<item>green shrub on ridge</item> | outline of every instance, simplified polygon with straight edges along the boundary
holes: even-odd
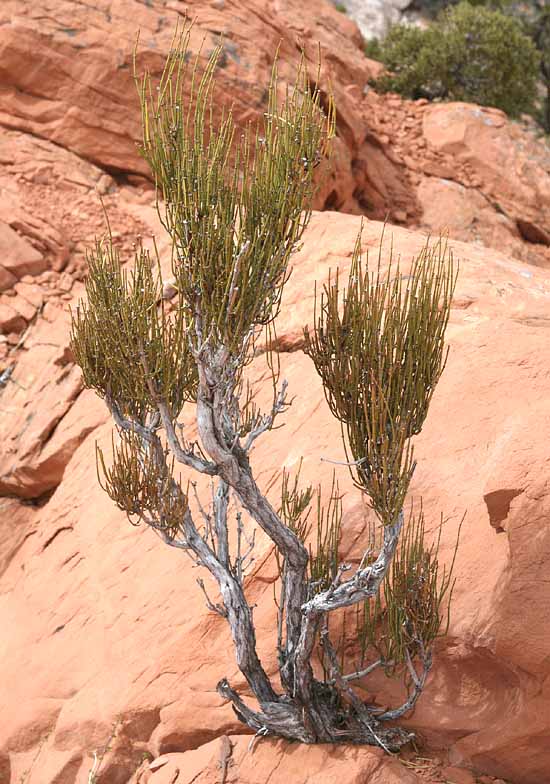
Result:
[[[522,30],[519,22],[503,13],[462,2],[440,13],[435,23],[426,29],[397,25],[392,28],[380,46],[380,59],[389,71],[372,83],[379,90],[397,92],[412,99],[423,97],[473,102],[502,109],[511,116],[533,111],[536,99],[540,57],[533,42]]]

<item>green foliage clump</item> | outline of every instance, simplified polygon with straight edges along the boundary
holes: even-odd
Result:
[[[442,526],[433,544],[428,547],[425,542],[425,522],[423,509],[416,515],[412,512],[395,554],[390,572],[387,576],[381,590],[374,601],[365,602],[359,624],[362,658],[370,647],[384,663],[387,675],[406,662],[408,656],[412,658],[419,653],[418,645],[428,652],[435,638],[446,634],[448,626],[448,609],[445,623],[443,605],[448,600],[454,586],[452,575],[454,560],[449,570],[445,567],[441,570],[437,559],[441,536]]]
[[[137,517],[137,522],[144,521],[157,530],[163,531],[173,538],[178,534],[182,519],[188,508],[187,495],[173,477],[174,459],[170,464],[159,459],[152,449],[140,456],[138,442],[139,436],[131,431],[119,430],[120,441],[116,446],[113,438],[113,462],[111,467],[107,467],[101,449],[96,444],[96,453],[99,483],[121,510],[126,512],[132,523]]]
[[[409,276],[403,276],[398,263],[390,258],[387,274],[382,274],[379,257],[377,271],[370,271],[368,260],[363,264],[359,234],[354,251],[348,284],[343,286],[337,276],[328,282],[320,298],[314,333],[305,329],[305,351],[311,357],[322,380],[326,398],[333,415],[341,422],[347,432],[352,470],[356,484],[370,497],[372,507],[384,525],[393,525],[402,509],[414,468],[414,463],[410,439],[421,431],[434,390],[445,365],[444,339],[456,277],[456,268],[446,246],[440,243],[431,248],[427,245],[413,261]]]
[[[414,0],[410,8],[424,13],[428,16],[434,18],[444,9],[458,4],[461,0]],[[506,11],[511,5],[511,0],[468,0],[469,4],[476,7],[482,7],[491,10]]]
[[[363,49],[366,56],[371,59],[381,61],[382,57],[382,52],[381,43],[378,38],[371,38],[371,39],[364,41],[364,45]]]
[[[326,119],[321,118],[319,92],[314,89],[311,101],[308,97],[310,88],[304,62],[300,65],[294,91],[289,89],[281,106],[276,91],[277,73],[274,67],[263,127],[248,127],[238,135],[231,110],[222,114],[217,127],[214,121],[213,97],[214,77],[222,47],[216,49],[199,79],[198,66],[186,58],[188,35],[184,35],[177,52],[168,62],[156,91],[148,74],[138,83],[142,112],[143,138],[141,153],[150,166],[166,209],[161,222],[173,240],[176,287],[194,319],[199,341],[210,335],[211,344],[223,344],[238,355],[251,328],[271,323],[277,312],[289,258],[306,227],[310,212],[303,205],[309,204],[314,190],[313,169],[320,163],[327,137],[332,134],[333,114],[331,106]],[[182,84],[190,83],[190,100],[182,101]]]
[[[513,12],[519,20],[525,33],[530,36],[540,55],[540,74],[544,96],[534,112],[535,119],[540,123],[547,133],[550,133],[550,5],[545,4],[544,0],[541,0],[533,5],[521,3],[519,8],[514,7]]]
[[[518,22],[523,33],[530,38],[540,55],[540,100],[535,103],[534,109],[530,112],[536,120],[546,131],[550,133],[550,6],[546,0],[531,0],[527,2],[520,0],[467,0],[471,6],[482,7],[488,10],[499,11]],[[415,0],[410,8],[425,14],[428,18],[433,19],[444,9],[457,5],[460,0]],[[367,56],[381,61],[380,51],[381,47],[379,41],[369,41],[365,49]]]
[[[305,544],[313,529],[315,544],[308,544],[309,554],[307,582],[308,586],[308,596],[327,590],[337,576],[339,564],[339,547],[342,518],[342,504],[337,482],[334,476],[330,495],[326,507],[322,503],[322,489],[320,485],[315,492],[310,485],[302,489],[298,483],[302,466],[301,461],[297,473],[292,483],[289,474],[283,467],[280,515],[288,527],[297,535],[301,542]],[[314,496],[316,496],[316,518],[314,522],[309,522]],[[282,565],[278,558],[279,575],[282,575]]]
[[[87,304],[79,303],[73,317],[73,338],[72,347],[76,361],[82,369],[85,386],[94,389],[101,397],[114,402],[122,415],[131,417],[143,425],[156,407],[157,395],[165,399],[170,410],[178,414],[186,400],[194,399],[198,374],[186,338],[189,322],[188,313],[183,309],[178,310],[174,318],[169,318],[161,304],[162,289],[159,277],[154,274],[154,265],[147,250],[141,248],[136,251],[133,270],[129,273],[122,268],[118,251],[110,242],[98,241],[88,255]]]
[[[389,71],[374,82],[374,86],[384,91],[394,91],[411,98],[442,98],[459,101],[469,101],[498,108],[513,116],[533,110],[536,99],[540,56],[531,38],[524,33],[518,21],[498,11],[463,2],[442,12],[435,23],[425,30],[397,25],[390,30],[380,47],[380,58]]]
[[[370,42],[367,54],[383,63],[388,71],[372,82],[377,90],[384,92],[395,92],[407,97],[416,99],[422,97],[433,98],[443,95],[444,90],[438,45],[439,36],[433,27],[425,29],[403,25],[394,25],[385,38],[376,46]]]

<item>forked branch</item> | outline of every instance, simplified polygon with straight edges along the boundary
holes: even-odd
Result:
[[[354,249],[349,279],[342,287],[339,273],[331,277],[316,305],[314,329],[305,331],[305,347],[322,381],[327,402],[345,434],[346,463],[357,487],[368,498],[383,532],[379,546],[366,541],[362,559],[355,571],[338,557],[343,505],[335,478],[327,505],[310,486],[302,490],[283,472],[281,507],[277,511],[257,484],[250,462],[251,449],[289,407],[286,381],[279,387],[279,371],[268,348],[266,356],[272,379],[273,404],[263,415],[255,405],[244,370],[254,360],[257,336],[277,318],[291,258],[309,221],[316,184],[314,173],[334,132],[334,108],[309,74],[303,55],[295,84],[280,102],[275,65],[262,123],[238,133],[230,110],[216,119],[214,89],[220,47],[205,62],[188,57],[189,28],[177,33],[158,86],[147,73],[136,81],[142,109],[143,139],[141,150],[155,177],[161,220],[172,241],[176,298],[172,311],[164,303],[160,262],[140,246],[128,273],[111,241],[98,241],[88,258],[87,300],[73,314],[72,347],[86,384],[106,400],[120,436],[109,468],[98,448],[98,473],[103,487],[132,521],[149,525],[163,540],[209,571],[220,594],[211,598],[201,577],[197,581],[209,609],[229,623],[238,665],[259,707],[252,709],[224,678],[217,687],[241,720],[259,734],[273,734],[307,743],[324,742],[374,743],[392,752],[412,738],[409,732],[383,725],[414,707],[431,667],[431,644],[440,632],[442,603],[452,589],[450,571],[438,572],[437,546],[425,547],[423,517],[404,523],[404,503],[415,468],[411,439],[420,431],[446,359],[444,338],[456,276],[449,250],[441,243],[423,250],[405,277],[393,260],[384,274],[380,257],[374,274],[361,257],[361,233]],[[276,638],[281,688],[276,689],[258,657],[252,604],[245,597],[245,572],[253,560],[256,532],[246,533],[242,512],[272,540],[281,577]],[[351,685],[380,668],[406,672],[409,697],[398,709],[382,711],[364,703]],[[359,631],[363,647],[375,660],[366,666],[363,658],[348,675],[329,636],[329,624],[351,607],[364,608]],[[191,495],[174,473],[176,467],[211,478],[212,503],[204,509],[195,484]],[[195,404],[198,439],[187,443],[178,420],[185,404]],[[320,678],[312,663],[319,650],[329,675]]]

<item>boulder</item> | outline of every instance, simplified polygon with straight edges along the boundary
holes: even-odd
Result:
[[[0,14],[0,81],[3,85],[0,125],[51,141],[112,173],[123,173],[128,177],[150,177],[148,168],[135,147],[141,136],[139,107],[133,79],[133,51],[138,30],[140,35],[137,58],[138,72],[148,67],[156,76],[160,73],[177,24],[185,10],[179,0],[146,3],[139,0],[115,0],[108,4],[84,4],[75,0],[37,0],[30,5],[14,0],[4,0]],[[321,87],[334,90],[338,131],[334,144],[334,169],[324,181],[317,199],[318,206],[357,212],[363,211],[362,202],[369,202],[368,191],[377,190],[384,203],[375,205],[379,218],[394,207],[386,192],[389,186],[370,180],[365,198],[355,170],[367,170],[372,144],[364,144],[369,131],[368,115],[362,108],[363,90],[373,72],[362,50],[362,38],[356,25],[325,0],[309,8],[306,20],[300,0],[278,3],[253,2],[240,10],[223,2],[213,3],[203,0],[193,6],[194,25],[191,38],[191,51],[209,54],[223,33],[226,49],[218,73],[220,88],[217,103],[233,107],[237,123],[244,124],[262,116],[274,53],[279,49],[281,78],[292,78],[302,47],[314,69],[320,41],[322,52]],[[35,183],[51,176],[51,164],[47,161],[32,170]],[[383,166],[399,182],[395,165],[385,158]],[[406,200],[405,190],[399,185],[399,199]],[[108,189],[104,181],[97,180],[99,189]],[[28,52],[34,52],[31,65]]]
[[[17,409],[31,412],[43,398],[34,435],[20,448],[23,457],[50,427],[44,414],[64,412],[52,431],[60,461],[51,498],[42,497],[40,511],[14,505],[28,521],[27,536],[7,525],[8,564],[0,578],[0,622],[9,632],[0,651],[0,670],[10,689],[0,691],[0,711],[11,720],[0,723],[0,765],[10,763],[10,784],[28,770],[27,784],[86,784],[95,753],[101,757],[105,781],[133,782],[145,754],[169,756],[172,764],[146,774],[162,783],[165,767],[173,774],[183,751],[190,769],[210,780],[220,736],[247,732],[214,690],[223,675],[240,690],[246,687],[234,661],[225,620],[207,610],[186,555],[167,547],[146,528],[133,528],[96,484],[95,441],[110,455],[112,427],[99,400],[78,390],[78,374],[71,364],[55,366],[55,358],[63,356],[62,322],[54,318],[18,362],[14,377],[30,389],[18,391]],[[549,500],[546,483],[549,379],[542,370],[550,361],[547,336],[550,273],[513,260],[497,252],[452,241],[452,249],[462,265],[447,335],[451,352],[423,430],[414,443],[418,463],[411,496],[422,497],[429,531],[436,533],[442,513],[441,562],[450,564],[460,522],[465,513],[456,564],[456,582],[449,632],[437,645],[436,659],[426,692],[408,721],[430,744],[449,749],[452,764],[524,784],[538,784],[550,776],[550,719],[548,618],[550,593],[546,576],[550,559]],[[293,472],[303,457],[302,479],[330,489],[333,465],[320,459],[343,460],[339,426],[329,413],[317,375],[302,349],[301,327],[313,318],[313,283],[339,267],[345,276],[360,222],[356,217],[316,212],[304,238],[304,248],[293,257],[294,272],[286,288],[278,324],[280,368],[296,398],[282,428],[262,437],[250,457],[256,476],[274,504],[282,466]],[[273,588],[277,573],[269,541],[260,534],[246,585],[256,624],[259,653],[268,672],[276,672]],[[297,745],[281,756],[280,771],[290,781],[296,752],[320,776],[325,767],[337,781],[339,760],[345,759],[359,782],[374,758],[370,749],[305,749]],[[343,467],[337,472],[344,503],[342,558],[357,564],[364,546],[369,511]],[[276,744],[259,739],[250,758],[247,738],[237,743],[235,775],[245,782],[272,769]],[[391,241],[406,271],[410,258],[422,248],[426,235],[386,226],[381,259],[385,269]],[[31,458],[27,469],[16,452],[12,462],[23,467],[8,474],[2,492],[24,496],[41,481]],[[271,402],[263,355],[249,369],[262,406]],[[363,247],[376,257],[383,226],[368,220],[363,226]],[[372,697],[383,704],[398,697],[385,680],[368,684]],[[56,368],[49,383],[40,357],[51,341],[47,373]],[[391,781],[392,767],[376,769],[381,781]],[[270,758],[263,764],[254,757],[264,749]]]
[[[0,455],[0,495],[12,494],[24,498],[37,498],[54,489],[60,482],[69,459],[86,435],[105,419],[105,412],[99,401],[88,391],[83,392],[79,369],[75,368],[68,350],[70,320],[67,313],[60,309],[52,309],[49,322],[42,318],[35,324],[22,352],[18,356],[9,379],[0,390],[0,402],[3,412],[0,422],[0,437],[4,446]],[[15,309],[9,309],[21,320],[22,325],[11,323],[11,329],[27,325]],[[0,320],[10,306],[0,303]],[[81,398],[81,407],[75,404]]]
[[[36,250],[22,237],[7,224],[0,220],[0,265],[2,269],[0,276],[0,291],[11,287],[16,281],[25,275],[37,275],[46,268],[46,263],[41,253]]]
[[[402,166],[402,178],[411,191],[407,215],[393,214],[395,218],[411,227],[490,247],[537,266],[550,267],[550,147],[531,123],[512,121],[499,110],[462,103],[429,103],[424,99],[409,101],[393,95],[377,95],[371,90],[365,99],[369,108],[373,133],[382,145],[385,158],[391,158]]]
[[[455,160],[457,175],[455,179],[467,188],[459,193],[465,208],[474,212],[469,221],[472,231],[477,231],[484,244],[517,251],[513,254],[544,266],[550,266],[550,149],[543,139],[537,137],[533,130],[510,120],[499,110],[462,103],[452,103],[427,106],[423,116],[423,135],[429,150]],[[447,222],[455,229],[456,212],[445,198],[441,203],[438,210],[447,212]],[[433,186],[425,188],[420,198],[423,204],[428,205],[440,197]],[[486,221],[487,207],[493,216],[491,221]],[[534,258],[537,251],[540,260]]]
[[[0,330],[3,334],[7,334],[21,331],[25,328],[26,324],[25,320],[19,311],[15,309],[12,305],[5,301],[0,302]]]

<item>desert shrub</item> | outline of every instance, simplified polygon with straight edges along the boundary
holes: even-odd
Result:
[[[529,111],[546,132],[550,132],[550,6],[546,0],[531,0],[527,2],[520,0],[468,0],[470,5],[501,12],[516,20],[519,24],[523,33],[529,37],[540,54],[539,98],[535,103],[534,108]],[[429,18],[434,19],[443,9],[458,5],[459,0],[415,0],[410,8],[419,12]],[[368,46],[374,53],[367,52],[367,56],[380,60],[380,42],[368,42]]]
[[[208,608],[229,623],[239,669],[256,701],[251,703],[222,678],[217,692],[232,705],[238,718],[255,732],[302,741],[368,743],[397,751],[413,734],[392,724],[415,706],[431,668],[433,643],[445,630],[445,606],[452,590],[451,570],[437,567],[437,544],[425,544],[423,513],[405,515],[405,502],[415,467],[412,439],[420,432],[448,354],[444,339],[458,270],[445,243],[426,244],[405,274],[394,257],[385,275],[380,264],[362,257],[360,234],[353,250],[349,277],[334,272],[319,290],[311,328],[304,333],[304,347],[321,379],[329,408],[344,432],[347,463],[357,489],[368,500],[378,524],[376,537],[365,536],[362,559],[352,567],[338,553],[343,509],[336,480],[324,506],[321,493],[283,472],[278,502],[273,506],[257,482],[250,454],[258,439],[269,436],[292,403],[271,350],[261,351],[260,340],[270,342],[292,256],[309,221],[317,174],[335,130],[332,102],[316,85],[302,56],[295,83],[280,93],[274,68],[262,121],[238,129],[230,111],[217,111],[216,83],[222,48],[215,49],[207,62],[190,54],[188,28],[175,40],[159,83],[148,73],[136,78],[142,113],[142,154],[151,168],[159,196],[158,213],[171,241],[175,298],[170,307],[164,299],[160,260],[139,245],[128,269],[108,234],[90,249],[86,297],[73,314],[72,348],[85,384],[105,400],[118,431],[110,459],[97,449],[99,482],[132,523],[147,525],[190,566],[199,567],[212,578],[208,586],[198,577]],[[248,578],[254,559],[257,527],[271,540],[279,569],[276,591],[277,618],[272,638],[279,664],[279,679],[265,670],[257,652],[254,604]],[[408,694],[394,709],[368,704],[353,684],[377,670],[402,678]],[[328,619],[364,607],[360,625],[361,659],[344,662]],[[265,359],[272,396],[265,409],[258,408],[245,371],[250,363]],[[314,666],[321,651],[323,675]]]
[[[376,47],[371,42],[370,47],[374,53],[378,48],[378,58],[389,71],[372,82],[377,90],[396,92],[406,97],[414,98],[427,97],[432,98],[444,95],[444,87],[441,79],[440,56],[437,48],[438,44],[436,31],[431,28],[423,29],[406,25],[394,25],[384,39]]]
[[[376,38],[372,38],[364,41],[364,52],[367,57],[371,59],[381,61],[381,44],[380,39]]]
[[[458,5],[461,0],[414,0],[410,7],[413,10],[419,11],[429,17],[434,18],[443,10],[452,6]],[[470,5],[487,9],[492,10],[506,11],[511,5],[511,0],[468,0]]]
[[[540,55],[540,76],[542,91],[542,97],[535,110],[533,115],[542,126],[546,132],[550,134],[550,6],[542,0],[529,4],[521,4],[517,7],[513,6],[512,11],[521,24],[524,31],[532,40]]]
[[[377,89],[397,92],[409,98],[423,97],[467,101],[502,109],[511,116],[517,116],[523,112],[533,111],[536,98],[540,56],[531,38],[523,32],[520,22],[502,13],[463,2],[442,12],[435,23],[426,29],[411,28],[401,25],[393,27],[381,44],[381,60],[389,71],[373,83]]]

